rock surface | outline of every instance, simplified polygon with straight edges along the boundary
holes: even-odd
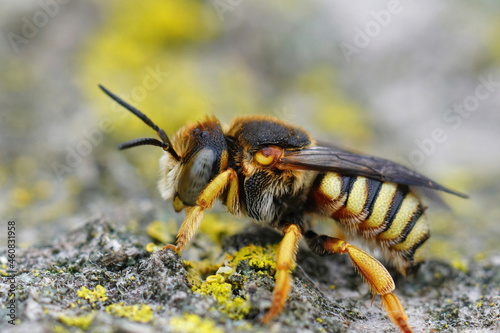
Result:
[[[318,257],[305,249],[299,250],[297,267],[294,273],[294,285],[283,313],[270,326],[263,326],[259,320],[269,306],[274,282],[272,275],[275,244],[281,237],[274,231],[255,226],[222,240],[222,249],[198,249],[200,258],[212,251],[219,251],[223,260],[216,265],[202,261],[185,261],[174,252],[155,247],[148,236],[128,231],[102,219],[94,219],[79,228],[69,231],[47,246],[18,250],[18,267],[16,301],[16,325],[10,325],[6,320],[9,284],[0,284],[1,314],[0,331],[5,332],[74,332],[85,330],[92,332],[317,332],[392,332],[397,331],[381,308],[378,297],[370,307],[371,297],[367,288],[344,256]],[[498,331],[500,327],[500,256],[468,264],[460,270],[442,262],[432,261],[425,263],[415,278],[405,278],[392,271],[397,287],[396,292],[400,297],[415,331]]]

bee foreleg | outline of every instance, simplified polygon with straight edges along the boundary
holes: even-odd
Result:
[[[226,205],[230,213],[234,215],[238,216],[242,213],[240,212],[239,193],[239,187],[238,178],[236,172],[232,169],[230,169],[234,172],[230,175],[229,183],[228,194],[227,193]]]
[[[207,209],[211,208],[214,202],[223,192],[233,179],[237,179],[237,175],[234,169],[228,169],[223,172],[217,175],[205,188],[200,194],[196,202],[198,206],[202,207],[202,209]]]
[[[276,268],[277,268],[275,285],[273,293],[273,298],[271,307],[262,319],[262,323],[268,323],[273,318],[281,312],[286,301],[287,296],[291,288],[291,284],[292,278],[290,272],[295,261],[296,254],[298,247],[298,243],[302,235],[300,228],[294,224],[290,224],[284,228],[284,236],[279,246],[276,259]]]
[[[199,206],[195,206],[193,207],[188,207],[186,210],[186,217],[183,222],[179,230],[176,240],[176,245],[170,244],[166,245],[163,249],[170,249],[178,253],[182,250],[185,245],[189,242],[196,233],[201,223],[203,216],[204,210]]]
[[[391,292],[395,289],[394,281],[385,267],[377,260],[357,247],[349,244],[341,239],[331,237],[324,235],[319,236],[312,231],[308,231],[305,235],[308,244],[311,249],[320,255],[333,254],[338,253],[342,254],[347,253],[350,257],[355,267],[366,282],[370,285],[370,289],[375,293],[380,295],[382,300],[382,304],[390,319],[394,323],[404,332],[413,332],[407,322],[407,317],[401,304],[397,296]]]
[[[214,202],[224,191],[230,183],[230,187],[234,187],[234,179],[236,179],[236,186],[237,184],[237,173],[232,169],[228,169],[218,175],[204,188],[197,199],[196,206],[187,208],[186,217],[179,230],[177,237],[176,245],[170,244],[166,245],[163,249],[167,248],[179,253],[183,248],[192,238],[196,233],[202,221],[204,210],[211,208]]]

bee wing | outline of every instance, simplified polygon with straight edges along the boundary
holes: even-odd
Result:
[[[419,186],[442,191],[462,197],[467,199],[467,195],[447,188],[416,172],[404,166],[385,159],[361,154],[356,154],[339,148],[326,146],[315,146],[299,150],[294,150],[286,151],[280,161],[276,166],[280,169],[290,169],[311,170],[321,172],[337,172],[344,175],[361,176],[381,181],[385,181],[413,186]]]

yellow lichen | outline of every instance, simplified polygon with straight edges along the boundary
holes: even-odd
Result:
[[[148,243],[146,246],[146,250],[151,253],[152,252],[154,252],[156,248],[155,244],[153,243]]]
[[[240,297],[235,297],[234,299],[225,301],[221,305],[219,302],[219,311],[227,314],[230,319],[236,320],[243,319],[249,312],[251,307],[250,302]]]
[[[108,299],[106,295],[106,290],[103,286],[99,285],[97,285],[95,289],[92,291],[87,288],[84,285],[81,289],[81,290],[77,291],[77,295],[82,298],[86,299],[90,302],[93,303],[99,301],[105,302]]]
[[[192,285],[196,286],[200,286],[203,282],[203,277],[215,273],[219,268],[222,264],[215,264],[207,260],[204,260],[200,262],[192,261],[185,261],[184,259],[183,264],[187,272],[187,279]]]
[[[70,331],[61,325],[55,325],[57,326],[53,327],[53,332],[56,333],[69,333]]]
[[[360,145],[369,142],[373,135],[372,131],[367,121],[366,112],[357,101],[342,93],[338,87],[337,74],[330,68],[319,65],[311,70],[302,73],[298,77],[296,81],[297,90],[306,94],[310,100],[312,112],[312,116],[316,124],[326,133],[336,133],[339,138],[343,138],[355,145]]]
[[[193,285],[192,290],[197,293],[212,296],[217,302],[217,307],[218,311],[227,314],[229,318],[236,320],[244,318],[250,312],[250,303],[242,297],[234,295],[234,291],[241,287],[236,284],[227,282],[231,275],[235,272],[235,268],[241,261],[246,260],[251,267],[257,270],[257,274],[270,274],[274,272],[276,268],[275,259],[278,245],[271,245],[266,247],[250,245],[234,253],[234,256],[228,256],[225,264],[221,265],[213,265],[202,262],[184,262],[184,266],[188,272],[188,280]],[[213,273],[207,277],[203,282],[200,277],[205,273]]]
[[[462,259],[453,259],[451,263],[452,267],[453,267],[458,270],[462,271],[466,273],[468,272],[468,266],[466,261]]]
[[[474,256],[474,260],[477,262],[479,262],[485,259],[486,259],[486,254],[482,252],[479,253],[478,253]]]
[[[266,247],[256,246],[252,244],[248,246],[241,249],[234,254],[234,258],[232,263],[235,267],[239,262],[243,260],[248,260],[249,265],[253,268],[261,270],[265,270],[269,272],[274,271],[276,267],[275,259],[277,251],[278,245],[269,245]]]
[[[220,215],[208,213],[204,214],[203,222],[200,227],[199,232],[209,236],[212,241],[218,246],[225,235],[232,235],[236,234],[241,230],[244,225],[240,222],[233,219],[221,219]]]
[[[38,180],[34,185],[33,190],[34,194],[39,200],[43,200],[47,199],[52,196],[53,192],[52,183],[44,179],[40,180]]]
[[[210,295],[220,303],[224,303],[231,299],[232,293],[232,285],[228,283],[224,282],[212,282],[206,281],[199,287],[193,287],[194,291],[201,294]]]
[[[184,261],[184,264],[189,266],[199,271],[201,275],[206,275],[215,273],[220,268],[222,264],[216,264],[208,260],[203,260],[199,262],[193,261]]]
[[[226,260],[224,264],[215,265],[205,260],[201,262],[189,261],[184,261],[184,266],[188,272],[187,277],[188,281],[193,285],[192,290],[197,293],[212,296],[217,302],[217,310],[226,314],[230,318],[236,320],[244,318],[250,312],[250,302],[244,298],[239,296],[235,296],[235,292],[241,287],[238,283],[233,282],[229,283],[231,275],[235,273],[235,268],[242,260],[247,260],[250,266],[257,270],[257,274],[273,274],[276,268],[275,259],[278,245],[271,245],[266,247],[251,245],[238,250],[233,256],[227,256]],[[202,277],[208,274],[211,274],[203,281]]]
[[[170,242],[172,237],[171,234],[172,232],[176,232],[177,226],[174,220],[172,220],[168,223],[161,221],[157,220],[152,222],[147,226],[146,231],[149,236],[155,240],[161,243],[166,244]]]
[[[215,283],[219,283],[219,284],[224,282],[225,280],[225,278],[221,275],[215,274],[217,275],[211,275],[206,278],[206,283],[210,284]]]
[[[187,269],[187,277],[186,275],[187,280],[190,284],[194,286],[198,286],[202,284],[203,282],[203,281],[199,273],[195,269],[191,268],[189,269]]]
[[[240,297],[235,297],[233,294],[232,285],[228,283],[224,282],[224,277],[219,275],[211,276],[199,287],[194,286],[192,290],[200,294],[211,295],[218,302],[218,310],[223,313],[227,314],[229,318],[236,320],[242,319],[246,315],[247,315],[250,309],[250,303],[246,300]]]
[[[175,317],[171,319],[170,324],[173,332],[192,333],[224,333],[223,329],[217,328],[215,322],[210,319],[204,319],[194,314],[189,314],[185,313],[182,317]]]
[[[150,305],[133,305],[129,306],[125,305],[121,302],[116,304],[112,304],[106,307],[106,311],[111,314],[117,317],[123,317],[135,321],[146,323],[151,321],[153,317],[152,309]]]
[[[14,207],[19,208],[23,208],[30,204],[32,200],[32,195],[30,191],[28,189],[20,187],[16,187],[11,193],[11,203]]]
[[[86,330],[90,325],[95,316],[95,312],[91,312],[91,313],[79,316],[70,316],[64,315],[62,314],[58,315],[58,319],[65,324],[69,326],[73,326],[81,328],[82,330]]]
[[[233,273],[233,268],[226,266],[221,266],[217,271],[217,273],[215,274],[222,275],[231,275],[229,274]]]
[[[194,268],[194,263],[196,262],[183,260],[183,265],[186,270],[191,269],[189,268]]]
[[[146,110],[149,117],[162,126],[167,133],[171,133],[186,123],[187,119],[199,119],[206,113],[210,113],[214,106],[210,99],[212,95],[203,82],[203,66],[200,67],[199,54],[185,51],[191,49],[193,44],[206,42],[215,37],[220,26],[216,11],[204,10],[207,5],[197,0],[172,1],[156,0],[147,1],[139,5],[116,0],[105,2],[109,14],[97,34],[87,40],[86,46],[81,57],[80,67],[82,90],[88,92],[89,97],[95,99],[95,78],[104,72],[109,79],[106,84],[128,102],[142,110]],[[109,120],[113,129],[108,135],[120,141],[127,135],[137,138],[144,130],[144,124],[114,106],[110,107],[109,100],[100,95],[98,101],[102,105],[95,108],[99,118]],[[143,179],[156,180],[157,174],[151,171],[151,164],[157,164],[157,155],[138,152],[141,158],[137,159],[137,170]],[[117,47],[122,48],[121,52],[109,57]]]

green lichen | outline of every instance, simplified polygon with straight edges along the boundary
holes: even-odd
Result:
[[[116,304],[112,304],[106,307],[106,311],[116,317],[122,317],[127,318],[134,321],[146,323],[151,321],[153,317],[152,309],[150,305],[137,305],[137,304],[129,306],[125,305],[121,302]]]
[[[185,313],[182,317],[175,317],[171,319],[170,324],[173,332],[192,333],[224,333],[223,329],[217,328],[215,322],[210,319],[204,319],[194,314]]]

